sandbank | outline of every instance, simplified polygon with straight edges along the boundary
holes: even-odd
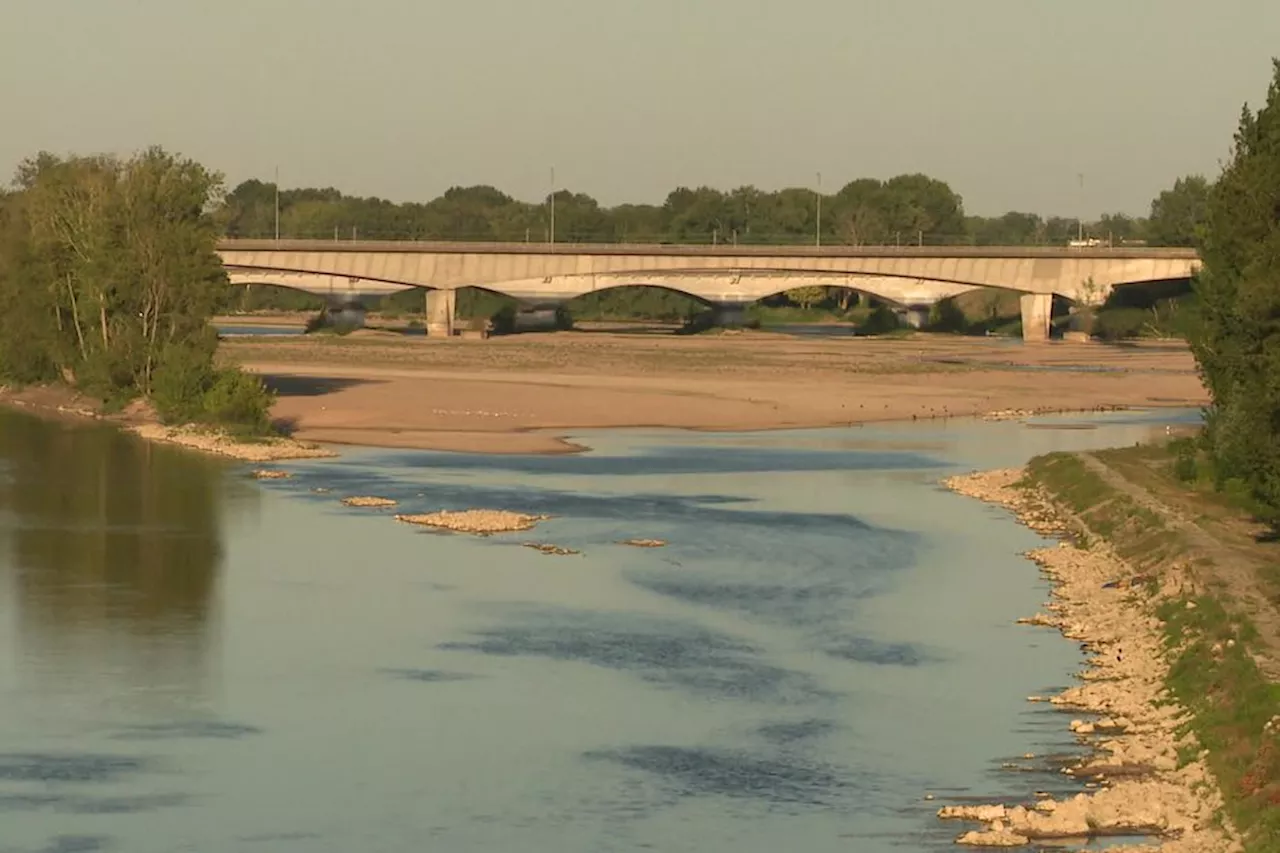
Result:
[[[484,453],[567,453],[585,449],[565,438],[581,431],[632,428],[661,428],[733,432],[845,426],[878,422],[983,416],[1022,417],[1039,413],[1164,406],[1199,407],[1208,401],[1188,348],[1175,342],[1117,346],[1072,343],[1031,345],[943,335],[920,335],[907,339],[840,338],[808,340],[767,333],[696,337],[618,333],[568,332],[466,341],[402,337],[245,338],[223,341],[220,353],[262,376],[279,394],[274,413],[297,439],[313,442]]]

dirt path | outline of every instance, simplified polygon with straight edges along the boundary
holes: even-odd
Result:
[[[1110,487],[1127,496],[1141,507],[1158,515],[1168,527],[1182,536],[1187,546],[1186,558],[1202,582],[1211,587],[1221,585],[1227,595],[1252,622],[1259,634],[1258,650],[1253,654],[1259,667],[1269,680],[1280,682],[1280,609],[1275,604],[1272,592],[1262,580],[1262,574],[1279,554],[1259,553],[1271,550],[1271,546],[1258,545],[1245,531],[1237,529],[1222,530],[1209,516],[1199,512],[1198,519],[1188,516],[1185,499],[1174,495],[1157,494],[1119,471],[1093,453],[1082,453],[1081,457],[1090,470],[1101,478]]]

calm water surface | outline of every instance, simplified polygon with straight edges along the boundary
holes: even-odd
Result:
[[[596,450],[574,457],[493,457],[348,449],[340,460],[295,464],[293,480],[255,483],[246,471],[99,429],[52,424],[0,412],[0,851],[319,851],[872,851],[947,849],[956,829],[931,818],[940,801],[975,795],[1018,796],[1064,784],[1056,774],[1000,772],[1002,757],[1071,750],[1060,716],[1023,702],[1026,695],[1065,685],[1081,660],[1073,645],[1011,622],[1041,605],[1048,587],[1017,553],[1042,541],[995,509],[944,492],[937,479],[962,470],[1016,464],[1041,451],[1132,443],[1181,413],[1074,418],[1097,428],[1058,430],[973,422],[749,435],[614,433],[578,436]],[[485,540],[419,532],[377,511],[344,509],[337,499],[356,492],[398,498],[404,511],[493,506],[555,515],[534,533]],[[531,539],[581,549],[582,557],[545,556],[519,545]],[[669,547],[642,551],[614,543],[629,536],[669,539]]]

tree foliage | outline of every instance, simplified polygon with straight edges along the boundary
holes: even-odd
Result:
[[[1230,161],[1208,194],[1201,250],[1203,265],[1195,285],[1201,306],[1199,328],[1191,344],[1212,399],[1206,433],[1207,443],[1221,486],[1233,481],[1243,484],[1274,521],[1280,520],[1280,64],[1277,60],[1266,104],[1255,113],[1244,108]]]
[[[214,248],[220,227],[211,213],[221,190],[221,178],[194,162],[153,147],[126,160],[103,156],[58,158],[45,152],[19,165],[14,191],[0,200],[0,295],[7,307],[0,315],[0,376],[19,382],[64,381],[108,401],[121,402],[139,396],[152,400],[165,418],[265,427],[268,398],[260,383],[233,370],[214,369],[215,336],[207,323],[226,290],[226,276]]]
[[[1015,211],[996,217],[966,216],[962,198],[946,182],[921,174],[907,174],[883,180],[868,178],[853,180],[833,194],[821,195],[822,216],[819,223],[817,192],[806,188],[786,188],[772,193],[747,185],[726,192],[709,187],[678,187],[660,204],[624,204],[607,208],[588,195],[559,189],[554,195],[555,239],[559,242],[798,244],[820,241],[833,245],[1063,245],[1081,235],[1117,243],[1145,240],[1186,246],[1191,231],[1181,227],[1196,179],[1184,179],[1152,205],[1162,222],[1158,235],[1148,235],[1145,219],[1110,213],[1091,223]],[[521,202],[488,185],[452,188],[428,203],[395,204],[383,199],[346,196],[334,189],[282,189],[279,194],[280,236],[287,238],[332,239],[426,239],[472,241],[542,242],[551,239],[551,196],[534,203]],[[215,217],[229,237],[266,238],[275,236],[275,186],[251,179],[234,188]]]
[[[1188,176],[1177,180],[1172,188],[1163,192],[1152,202],[1150,215],[1147,222],[1147,232],[1151,241],[1159,245],[1188,247],[1196,244],[1199,232],[1205,221],[1211,185],[1204,176]]]

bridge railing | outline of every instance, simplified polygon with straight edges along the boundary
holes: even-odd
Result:
[[[1018,258],[1059,258],[1070,257],[1126,259],[1198,259],[1195,249],[1127,246],[976,246],[971,244],[886,246],[856,245],[742,244],[529,242],[402,240],[378,240],[256,239],[228,238],[219,241],[218,248],[225,251],[272,251],[373,252],[402,253],[413,252],[491,254],[654,255],[698,256],[714,255],[735,256],[861,257]]]
[[[584,235],[571,232],[557,233],[553,242],[543,229],[498,234],[492,231],[432,233],[410,228],[339,228],[329,230],[304,229],[282,232],[279,239],[292,241],[361,242],[406,242],[423,243],[565,245],[579,246],[605,245],[729,247],[768,246],[818,247],[812,230],[806,234],[790,232],[737,234],[718,232],[677,237],[658,233],[626,232],[603,235]],[[822,233],[821,247],[897,248],[1009,246],[962,235],[897,234],[883,240],[855,242],[832,234]],[[1028,248],[1106,248],[1129,249],[1149,247],[1144,241],[1128,241],[1103,238],[1086,247],[1069,246],[1070,238],[1021,242],[1015,245]],[[226,234],[228,240],[255,240],[275,239],[273,234]]]

